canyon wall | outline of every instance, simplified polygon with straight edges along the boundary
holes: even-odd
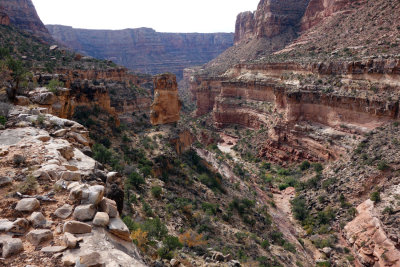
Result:
[[[9,16],[10,24],[21,30],[26,31],[43,40],[47,42],[52,42],[52,38],[48,31],[42,22],[37,14],[36,10],[31,0],[12,0],[14,1],[6,0],[0,0],[0,11],[2,11]]]
[[[308,4],[309,0],[293,0],[285,1],[261,0],[259,4],[256,12],[245,12],[238,15],[236,23],[235,36],[235,43],[252,38],[260,38],[265,37],[269,38],[283,33],[297,30],[300,20],[303,16]]]
[[[222,52],[233,45],[233,33],[160,33],[148,28],[129,29],[121,30],[95,30],[75,29],[71,27],[56,25],[46,25],[49,31],[56,40],[79,52],[93,57],[111,60],[128,68],[143,73],[158,74],[160,73],[171,72],[182,78],[184,68],[203,64],[218,56]]]
[[[96,105],[111,114],[116,119],[117,123],[121,120],[129,123],[134,112],[150,113],[151,97],[150,88],[147,88],[152,81],[152,77],[147,75],[137,75],[128,73],[126,68],[116,68],[105,70],[82,70],[58,69],[56,75],[38,73],[32,78],[40,85],[45,86],[53,79],[58,79],[64,83],[65,89],[58,90],[54,97],[46,97],[46,99],[38,102],[39,105],[48,109],[50,113],[63,118],[71,118],[77,106],[92,106]],[[32,93],[38,95],[38,99],[42,99],[48,92],[36,91]]]

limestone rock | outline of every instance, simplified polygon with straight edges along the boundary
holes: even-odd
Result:
[[[0,235],[0,252],[3,258],[7,258],[13,255],[17,254],[22,251],[23,251],[23,245],[21,240],[17,238],[12,238],[9,236],[2,235],[1,237]]]
[[[100,185],[94,185],[96,186],[91,186],[87,189],[82,191],[82,197],[81,204],[92,204],[96,205],[100,203],[100,202],[103,198],[105,189],[104,186]]]
[[[23,198],[25,199],[21,199],[17,204],[15,209],[18,211],[26,212],[30,212],[35,210],[39,208],[40,206],[40,202],[35,198]]]
[[[108,214],[104,212],[97,212],[93,220],[93,223],[94,225],[104,227],[108,225],[110,219]]]
[[[13,222],[12,222],[7,219],[0,219],[0,232],[8,232],[11,228],[13,226]]]
[[[33,230],[29,232],[26,237],[28,241],[32,243],[33,245],[37,246],[42,242],[46,241],[53,238],[53,235],[51,231],[49,230]]]
[[[63,206],[57,209],[54,213],[56,216],[62,219],[66,219],[72,214],[73,208],[72,206],[68,204],[64,204]]]
[[[101,255],[97,252],[91,252],[93,253],[86,254],[79,257],[76,262],[76,267],[104,267],[105,265],[104,261],[102,259]]]
[[[99,207],[102,212],[106,212],[109,216],[109,217],[114,218],[118,216],[119,214],[117,208],[116,202],[115,201],[104,197],[100,203]]]
[[[131,241],[130,236],[130,232],[128,228],[120,218],[114,218],[110,219],[108,226],[109,231],[113,234],[122,239],[127,241]]]
[[[68,136],[73,138],[74,139],[79,143],[85,146],[89,146],[89,142],[85,137],[78,133],[74,132],[70,132],[69,131]]]
[[[16,96],[16,105],[22,106],[26,106],[30,104],[30,102],[29,98],[28,98],[24,96]]]
[[[80,205],[76,207],[73,213],[74,220],[75,219],[81,221],[85,221],[92,220],[96,213],[96,209],[95,209],[93,204],[87,204],[85,205]]]
[[[0,188],[8,185],[12,184],[12,180],[13,182],[12,178],[8,177],[0,177]]]
[[[67,221],[69,222],[65,222],[64,225],[63,229],[64,233],[67,232],[74,234],[82,234],[89,233],[92,231],[92,227],[88,224],[82,222],[76,221]]]
[[[62,147],[58,149],[59,153],[67,160],[69,160],[73,158],[74,156],[74,152],[72,147],[70,146],[64,146],[66,147]],[[62,133],[58,133],[59,136]]]
[[[74,235],[68,232],[66,232],[65,231],[63,240],[65,244],[68,248],[75,248],[77,246],[78,240]]]
[[[75,266],[75,261],[76,263],[75,257],[72,255],[64,255],[61,260],[61,261],[64,267],[65,266]]]
[[[53,254],[55,253],[59,253],[62,252],[68,248],[64,246],[46,246],[48,247],[43,247],[41,250],[41,252]]]
[[[34,228],[46,228],[52,223],[48,223],[46,219],[42,213],[40,212],[33,212],[29,218],[29,220]]]
[[[155,76],[154,81],[154,101],[151,106],[150,120],[153,125],[165,124],[172,123],[179,121],[180,115],[181,103],[178,96],[178,91],[176,79],[176,76],[172,74],[164,74]]]
[[[15,234],[22,234],[26,233],[29,227],[29,221],[23,218],[20,218],[16,220],[12,223],[12,226],[8,231]]]
[[[61,173],[60,178],[61,179],[65,180],[66,181],[80,181],[81,179],[81,173],[79,172],[67,171],[65,171]]]
[[[54,137],[62,137],[69,131],[66,129],[61,129],[56,131],[52,134]]]

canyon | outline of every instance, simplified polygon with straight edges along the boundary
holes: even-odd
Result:
[[[161,33],[149,28],[145,28],[118,30],[95,30],[77,29],[70,27],[58,25],[46,25],[53,38],[66,46],[86,55],[103,59],[111,60],[132,70],[143,73],[156,74],[171,72],[177,75],[178,79],[182,78],[182,70],[187,67],[201,65],[209,61],[217,56],[229,47],[233,45],[233,33]]]
[[[261,0],[255,12],[240,13],[237,17],[235,34],[167,34],[144,28],[115,31],[90,31],[55,25],[48,26],[50,32],[60,43],[60,48],[37,39],[43,29],[34,15],[35,24],[17,16],[36,13],[27,0],[20,11],[9,12],[16,6],[2,6],[0,34],[9,38],[10,55],[21,60],[29,74],[17,90],[15,99],[8,100],[6,94],[14,89],[12,65],[2,68],[3,80],[0,96],[8,103],[0,102],[0,207],[0,249],[6,264],[21,266],[43,263],[70,266],[86,263],[99,266],[122,265],[175,266],[400,266],[400,193],[399,189],[400,30],[400,3],[396,1],[301,0],[291,1]],[[108,60],[120,61],[130,50],[142,55],[130,54],[136,67],[127,67],[151,73],[172,72],[154,76],[135,73]],[[62,43],[76,49],[79,53],[64,50]],[[65,210],[70,213],[64,218],[57,216]],[[195,106],[186,98],[191,93]],[[20,208],[32,203],[32,209]],[[178,58],[176,50],[184,51]]]

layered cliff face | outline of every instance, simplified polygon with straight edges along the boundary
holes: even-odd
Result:
[[[181,102],[178,95],[178,90],[177,85],[176,76],[172,74],[162,74],[154,77],[154,100],[151,106],[150,120],[153,125],[165,124],[177,122],[179,121],[180,117]]]
[[[259,4],[256,12],[253,13],[249,12],[245,12],[238,15],[236,23],[235,36],[235,43],[252,38],[260,38],[264,37],[269,38],[277,35],[286,33],[290,34],[290,30],[294,33],[298,28],[300,19],[302,18],[307,7],[309,0],[304,0],[298,1],[292,0],[288,1],[262,0]]]
[[[17,0],[13,1],[7,0],[0,0],[0,6],[2,9],[8,16],[10,20],[10,24],[21,30],[29,32],[43,40],[48,42],[52,42],[52,38],[48,31],[40,19],[31,0]]]
[[[336,0],[332,1],[324,0],[311,0],[303,17],[301,21],[301,30],[307,30],[321,22],[324,19],[329,17],[336,12],[344,9],[350,2],[349,0]]]
[[[180,79],[184,68],[204,64],[217,56],[233,44],[233,34],[229,33],[202,34],[194,33],[160,33],[148,28],[131,29],[121,30],[87,30],[57,25],[46,25],[50,32],[55,39],[79,52],[98,58],[108,59],[136,71],[143,73],[155,74],[169,72],[175,73]]]

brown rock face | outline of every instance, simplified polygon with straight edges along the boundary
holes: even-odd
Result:
[[[155,74],[169,72],[176,74],[178,78],[182,78],[182,73],[184,68],[192,66],[201,65],[216,57],[229,47],[233,45],[233,33],[212,33],[208,34],[196,33],[160,33],[148,28],[144,28],[120,30],[95,30],[75,29],[71,27],[56,25],[47,25],[48,30],[56,40],[82,53],[98,58],[108,59],[131,69],[144,73]]]
[[[172,74],[164,74],[155,76],[154,81],[154,101],[151,107],[150,119],[152,124],[155,125],[173,123],[179,121],[180,115],[181,103],[178,96],[178,91],[176,79],[176,76]]]
[[[368,85],[372,82],[383,81],[374,90],[381,87],[389,92],[395,90],[400,69],[398,60],[370,60],[357,62],[338,62],[302,64],[292,63],[238,64],[223,76],[209,77],[205,75],[195,75],[188,78],[191,90],[197,105],[196,115],[211,113],[215,126],[222,128],[237,125],[254,129],[269,129],[268,136],[258,154],[272,161],[284,162],[289,161],[299,161],[303,159],[314,161],[338,159],[346,150],[340,143],[335,144],[332,140],[349,133],[359,134],[372,129],[399,117],[399,102],[389,97],[368,95],[368,87],[349,94],[347,86],[342,84],[342,88],[336,92],[333,88],[322,89],[318,84],[323,83],[322,79],[338,75],[345,81],[349,79],[356,79],[359,83]],[[303,85],[298,81],[286,81],[284,77],[292,74],[296,77],[317,77],[314,83]],[[322,138],[316,138],[312,131],[320,131],[330,137],[330,146],[325,146]],[[386,80],[379,80],[384,76]]]
[[[348,0],[311,0],[303,17],[301,21],[301,30],[307,30],[321,22],[324,19],[330,16],[336,12],[343,9],[346,5],[351,2]]]
[[[51,42],[52,38],[48,31],[42,22],[37,14],[36,10],[31,0],[0,0],[0,7],[2,7],[3,11],[8,15],[10,24],[21,30],[27,31],[40,38],[46,41]]]
[[[308,4],[309,0],[290,0],[286,1],[270,0],[261,0],[259,4],[256,12],[245,12],[238,15],[236,24],[235,35],[235,43],[252,38],[260,38],[264,37],[269,38],[290,31],[295,31],[301,18],[303,16]]]
[[[2,25],[9,26],[10,24],[10,20],[8,16],[2,8],[0,8],[0,25]]]

